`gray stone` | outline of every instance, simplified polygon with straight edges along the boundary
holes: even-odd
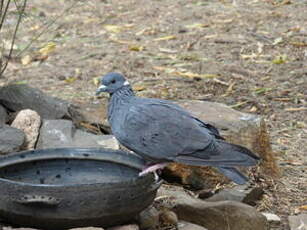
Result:
[[[0,88],[0,103],[10,110],[16,112],[25,109],[30,109],[38,112],[40,116],[44,119],[57,119],[65,117],[70,117],[69,113],[69,109],[70,105],[69,103],[54,97],[48,96],[41,91],[41,90],[30,87],[25,84],[11,84],[13,85],[8,85]]]
[[[252,188],[247,186],[248,185],[239,185],[232,188],[224,189],[215,194],[207,199],[205,200],[208,201],[213,202],[218,201],[222,201],[229,200],[241,202],[251,205],[255,205],[258,200],[260,199],[264,192],[260,187],[256,187]]]
[[[38,138],[40,126],[41,126],[41,119],[38,113],[32,110],[26,109],[28,110],[23,110],[18,113],[15,119],[12,123],[11,126],[17,128],[21,130],[25,133],[25,142],[22,148],[23,150],[27,150],[34,149],[36,143]]]
[[[151,206],[147,208],[140,213],[137,218],[140,229],[155,229],[159,224],[159,212],[155,207]]]
[[[290,228],[292,230],[307,230],[307,214],[301,214],[294,216],[290,216],[288,217]]]
[[[110,135],[96,135],[80,130],[76,129],[71,120],[43,120],[43,124],[40,130],[40,135],[37,144],[36,148],[42,149],[46,148],[63,147],[82,147],[86,148],[97,147],[115,149],[119,149],[119,145],[117,141],[114,136]]]
[[[8,115],[5,108],[1,105],[0,106],[0,125],[5,124],[7,122],[8,116]]]
[[[134,224],[131,224],[129,225],[118,226],[114,227],[108,228],[105,230],[139,230],[139,226]]]
[[[281,218],[275,214],[266,212],[262,212],[262,215],[264,215],[269,223],[279,223],[281,222]]]
[[[184,221],[179,221],[177,228],[179,230],[207,230],[207,228],[202,227],[202,226],[191,223]]]
[[[178,217],[177,217],[176,213],[172,212],[174,211],[166,210],[164,210],[160,212],[159,219],[160,224],[162,224],[164,226],[177,226],[178,221]]]
[[[74,125],[73,125],[72,121],[66,120],[43,120],[42,127],[41,125],[40,133],[36,148],[41,149],[49,148],[64,147],[73,147],[73,143],[72,136],[75,131]]]
[[[211,230],[236,230],[240,229],[249,230],[268,230],[268,224],[266,218],[254,208],[245,204],[233,201],[206,202],[196,198],[183,190],[173,188],[169,186],[162,186],[159,190],[157,200],[161,199],[160,201],[164,207],[173,210],[177,215],[179,219],[196,224]]]
[[[7,125],[3,125],[1,126],[0,127],[0,154],[5,154],[16,151],[20,150],[25,140],[25,135],[21,130],[11,127]]]

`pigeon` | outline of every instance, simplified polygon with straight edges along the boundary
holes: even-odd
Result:
[[[220,134],[217,128],[195,117],[181,107],[168,100],[138,97],[134,93],[131,86],[122,74],[112,72],[107,74],[100,79],[100,85],[96,92],[96,96],[103,92],[109,93],[110,97],[108,105],[108,120],[113,134],[120,143],[127,148],[145,159],[150,164],[140,174],[141,176],[148,173],[153,172],[166,166],[170,163],[175,162],[195,166],[211,166],[216,168],[223,174],[238,184],[245,184],[249,179],[236,168],[238,166],[252,166],[256,165],[260,158],[246,148],[238,145],[228,143]]]

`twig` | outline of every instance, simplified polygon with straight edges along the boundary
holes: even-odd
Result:
[[[1,77],[6,68],[11,57],[13,50],[13,49],[15,42],[18,29],[23,15],[24,10],[25,12],[26,3],[27,5],[27,0],[24,0],[24,4],[22,6],[21,10],[18,9],[17,4],[16,7],[19,12],[19,15],[16,26],[15,27],[15,28],[11,44],[10,50],[8,55],[8,59],[5,63],[1,70],[0,71],[0,75]],[[15,3],[16,5],[16,2]]]
[[[8,1],[3,14],[2,15],[3,2],[2,0],[1,7],[1,18],[0,27],[0,31],[1,31],[3,24],[5,18],[8,11],[8,8],[10,4],[11,0],[8,0]]]

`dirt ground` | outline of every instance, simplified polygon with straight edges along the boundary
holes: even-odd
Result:
[[[90,0],[86,1],[58,0],[33,0],[28,2],[25,18],[19,31],[13,59],[5,73],[5,78],[0,80],[0,84],[11,82],[27,83],[52,95],[78,103],[92,101],[99,102],[93,97],[96,87],[94,79],[110,71],[119,71],[125,74],[141,96],[171,99],[194,99],[221,102],[239,110],[265,116],[272,140],[272,144],[283,175],[271,186],[267,188],[264,198],[258,206],[259,210],[275,213],[282,217],[282,224],[273,229],[289,229],[286,216],[305,212],[303,205],[307,205],[307,115],[306,95],[307,90],[307,0],[170,0],[166,1],[130,0]],[[25,51],[20,53],[33,39],[31,46]]]

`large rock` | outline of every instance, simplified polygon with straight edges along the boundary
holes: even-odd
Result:
[[[99,147],[115,149],[119,149],[119,145],[117,141],[114,136],[110,135],[96,135],[80,130],[76,129],[72,121],[66,120],[43,120],[43,124],[40,130],[40,134],[36,148],[42,149],[46,148],[63,147],[85,147],[83,148],[90,147]]]
[[[8,118],[8,115],[5,108],[0,104],[0,125],[5,124]]]
[[[39,130],[41,125],[41,119],[38,113],[32,110],[26,109],[28,110],[23,110],[18,113],[14,121],[12,122],[11,126],[17,128],[21,130],[25,133],[25,141],[23,146],[22,149],[27,150],[34,149],[39,134]]]
[[[172,186],[162,186],[158,191],[156,201],[160,200],[160,203],[163,203],[164,207],[172,210],[177,214],[179,219],[199,225],[211,230],[236,230],[240,229],[249,230],[268,230],[268,224],[265,217],[254,208],[245,204],[233,201],[207,202],[201,200],[194,197],[180,188],[175,188]]]
[[[0,126],[0,154],[5,154],[16,151],[20,150],[25,140],[25,134],[20,130],[16,128],[11,127],[7,125],[4,125]]]
[[[198,225],[184,221],[179,221],[177,228],[179,230],[207,230],[207,229],[199,225]]]
[[[48,96],[38,89],[33,88],[28,86],[24,84],[11,84],[13,85],[8,85],[0,88],[0,104],[4,105],[8,109],[15,112],[25,109],[30,109],[38,112],[40,116],[44,119],[58,119],[66,117],[71,117],[70,112],[71,106],[68,102],[58,99],[54,97]]]
[[[130,225],[117,226],[105,229],[108,230],[139,230],[139,226],[134,224],[130,224]]]
[[[290,229],[293,230],[307,230],[307,214],[300,214],[296,216],[290,216],[288,217],[289,221]]]

